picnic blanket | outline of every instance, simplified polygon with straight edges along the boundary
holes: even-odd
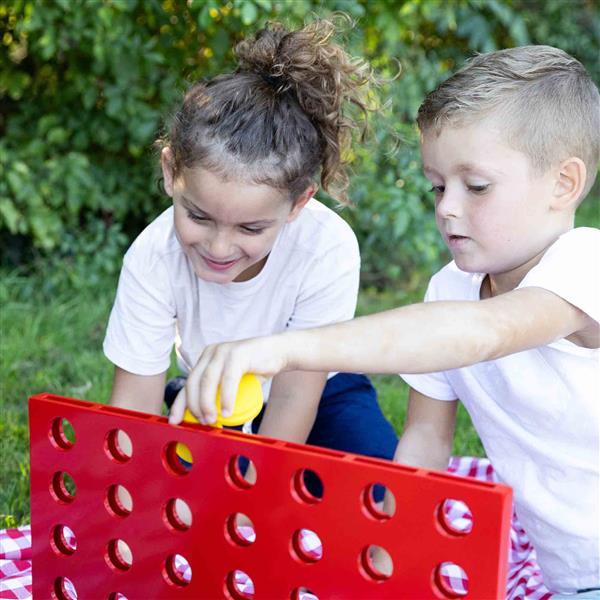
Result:
[[[21,600],[30,600],[32,595],[31,566],[31,535],[29,525],[15,529],[0,530],[0,599]],[[514,513],[510,533],[509,570],[506,594],[507,600],[547,600],[552,596],[543,584],[534,549]],[[493,468],[487,459],[468,457],[453,457],[450,462],[448,471],[457,475],[488,481],[497,481]],[[442,569],[441,573],[446,585],[457,597],[464,596],[468,590],[468,581],[460,568],[452,563],[447,563]],[[472,519],[467,507],[460,502],[449,502],[445,509],[446,517],[455,529],[462,529],[471,527]],[[304,530],[301,542],[306,553],[314,553],[317,557],[322,551],[319,540],[308,530]],[[239,570],[236,574],[236,586],[240,593],[252,597],[254,590],[252,580]],[[175,567],[183,581],[191,576],[191,566],[180,556],[176,561]],[[255,534],[249,527],[240,527],[240,534],[250,539]],[[64,593],[65,597],[77,600],[75,591],[68,588],[68,581]],[[319,600],[314,594],[307,592],[298,600]],[[120,600],[128,600],[121,596]],[[401,568],[400,564],[394,568]]]

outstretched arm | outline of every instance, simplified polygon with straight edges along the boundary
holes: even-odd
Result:
[[[268,377],[287,370],[367,372],[372,373],[419,373],[452,369],[500,357],[547,344],[555,340],[584,332],[597,325],[590,317],[552,292],[539,288],[524,288],[482,301],[436,302],[412,305],[320,328],[294,331],[267,337],[208,346],[189,376],[186,388],[188,407],[204,423],[215,422],[215,389],[220,383],[223,415],[231,414],[238,383],[244,372],[251,372]]]

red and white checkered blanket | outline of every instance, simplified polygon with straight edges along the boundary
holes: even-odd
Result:
[[[32,592],[31,571],[31,537],[29,525],[16,529],[0,530],[0,599],[23,600],[30,600]],[[510,535],[509,572],[506,594],[507,600],[548,600],[551,595],[542,582],[541,574],[537,565],[535,551],[514,514]],[[486,459],[468,457],[453,457],[450,462],[448,472],[487,481],[497,481],[490,462]],[[464,596],[467,590],[468,584],[460,567],[449,562],[442,570],[442,576],[446,585],[457,597]],[[449,502],[445,509],[446,517],[451,523],[453,528],[459,530],[470,528],[472,520],[467,507],[460,502]],[[322,551],[318,538],[310,530],[303,530],[302,544],[307,554],[321,555]],[[236,574],[236,588],[251,597],[254,592],[252,581],[241,571]],[[190,565],[180,556],[176,568],[181,578],[189,580],[191,574]],[[64,590],[65,597],[77,600],[76,591],[69,589],[68,582]],[[249,527],[240,527],[240,534],[250,538],[255,534]],[[318,600],[313,594],[306,592],[301,600]],[[70,535],[68,529],[65,534]]]

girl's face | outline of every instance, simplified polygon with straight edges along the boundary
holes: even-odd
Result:
[[[185,169],[174,179],[172,175],[169,149],[164,149],[162,159],[162,165],[166,191],[173,200],[175,229],[179,242],[190,261],[197,276],[203,280],[216,283],[225,283],[246,281],[257,275],[262,269],[279,233],[285,224],[294,220],[311,195],[312,187],[293,205],[283,192],[269,186],[226,181],[211,172],[200,167]]]

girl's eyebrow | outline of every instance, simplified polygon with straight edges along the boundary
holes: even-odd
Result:
[[[200,213],[204,216],[210,217],[210,215],[198,207],[190,200],[184,196],[182,194],[181,198],[184,205],[187,209]]]
[[[198,207],[190,200],[184,196],[181,196],[182,201],[185,207],[185,208],[198,214],[209,219],[214,219],[211,215]],[[239,223],[239,225],[244,226],[259,226],[266,227],[276,222],[276,219],[258,219],[258,220]]]

